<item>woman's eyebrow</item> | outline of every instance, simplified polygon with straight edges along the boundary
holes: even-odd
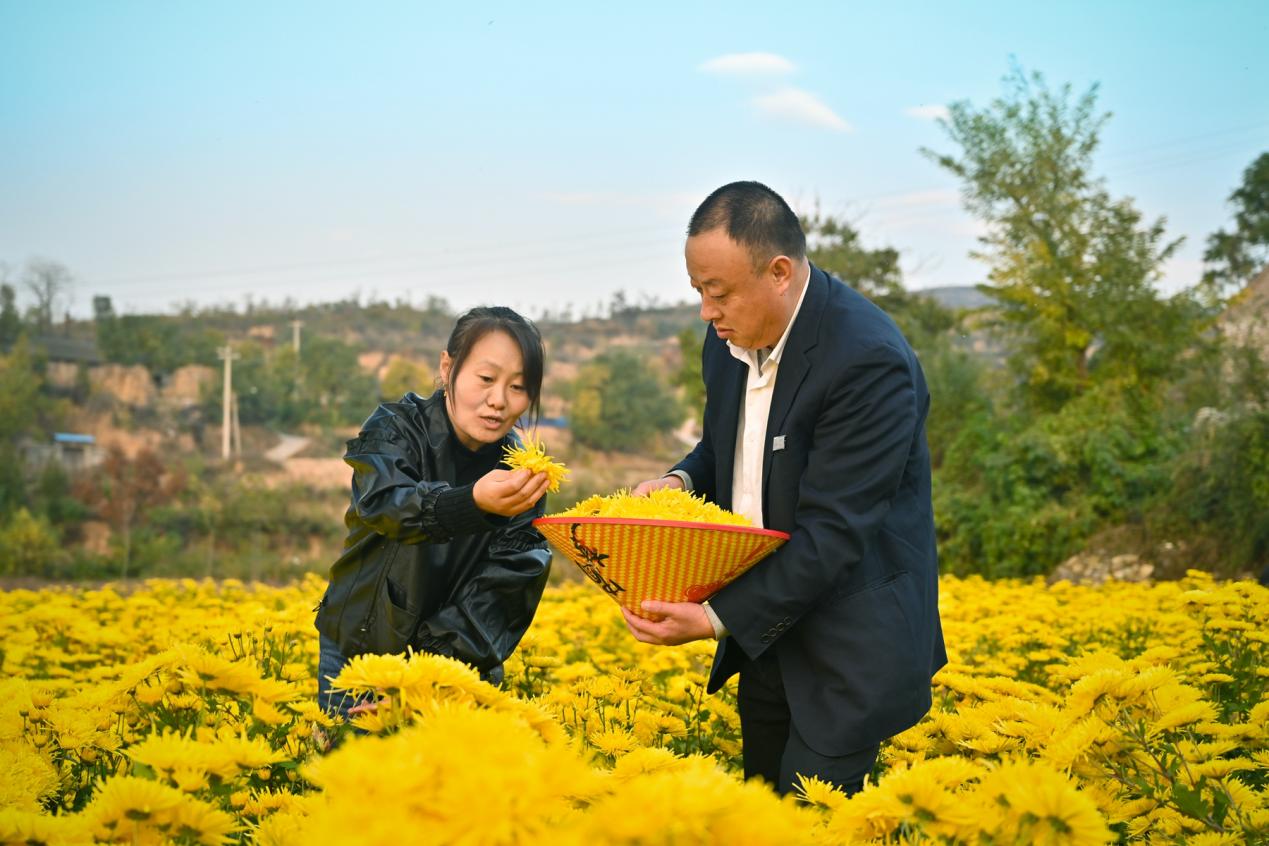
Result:
[[[486,359],[478,360],[473,363],[473,366],[480,367],[482,366],[502,372],[502,367],[494,361]],[[519,376],[523,375],[523,371],[515,371],[510,375]]]

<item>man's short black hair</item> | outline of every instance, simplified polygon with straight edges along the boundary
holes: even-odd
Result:
[[[760,269],[776,256],[783,255],[795,260],[802,260],[806,254],[806,237],[797,216],[783,198],[767,186],[754,181],[737,181],[716,189],[701,204],[690,219],[688,237],[722,228],[732,240],[748,249],[753,259],[755,268]]]

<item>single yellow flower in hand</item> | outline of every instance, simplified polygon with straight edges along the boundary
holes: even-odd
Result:
[[[518,446],[504,446],[504,463],[512,470],[526,468],[535,473],[542,472],[547,474],[549,480],[548,493],[558,493],[562,482],[567,480],[569,472],[565,466],[546,454],[544,442],[534,435],[526,432],[521,435],[522,444]]]

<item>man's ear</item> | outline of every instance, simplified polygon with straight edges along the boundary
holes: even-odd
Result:
[[[768,269],[778,292],[782,295],[787,291],[794,277],[794,263],[788,256],[779,255],[771,260]]]

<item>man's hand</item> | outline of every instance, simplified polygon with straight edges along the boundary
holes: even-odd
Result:
[[[660,645],[678,645],[697,640],[714,638],[714,628],[702,606],[691,602],[672,603],[649,600],[641,604],[642,609],[657,618],[654,622],[640,617],[621,607],[628,628],[636,639],[642,642]]]
[[[684,486],[682,479],[678,476],[674,475],[669,475],[655,479],[647,480],[640,483],[633,489],[632,495],[637,496],[645,496],[655,490],[663,488],[673,488],[682,490]]]
[[[487,513],[508,517],[512,517],[523,512],[535,504],[548,488],[550,480],[546,473],[533,473],[525,467],[515,471],[495,469],[481,477],[473,487],[473,497],[478,508]]]

